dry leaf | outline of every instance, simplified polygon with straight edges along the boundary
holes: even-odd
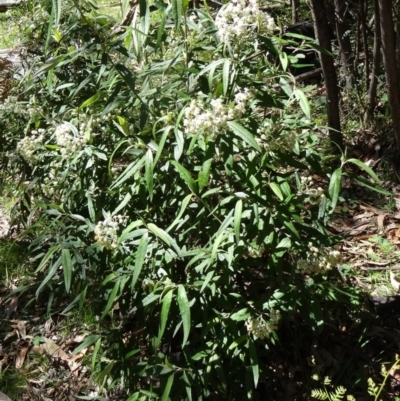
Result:
[[[52,340],[45,338],[44,337],[44,342],[40,346],[50,357],[55,358],[59,358],[64,361],[68,361],[69,359],[69,355],[63,350]]]
[[[351,230],[349,234],[351,236],[355,236],[359,235],[364,232],[370,227],[370,223],[368,223],[360,226]]]
[[[377,224],[379,229],[383,231],[384,229],[384,222],[387,215],[388,214],[380,214],[379,216],[378,214],[377,220]]]
[[[18,370],[19,369],[22,367],[25,360],[26,356],[31,344],[29,342],[24,345],[25,346],[19,346],[21,347],[17,355],[15,366]]]
[[[16,310],[18,306],[18,298],[19,297],[15,296],[13,297],[12,297],[9,303],[6,314],[6,318],[9,319],[11,316]]]
[[[71,342],[77,343],[81,343],[83,340],[83,339],[87,337],[87,333],[79,335],[75,336],[72,340],[71,338]]]

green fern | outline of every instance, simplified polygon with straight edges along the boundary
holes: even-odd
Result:
[[[325,391],[327,390],[321,389],[315,389],[311,391],[311,397],[317,400],[325,400],[329,399],[329,394]]]

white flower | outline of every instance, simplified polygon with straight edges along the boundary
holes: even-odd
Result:
[[[275,24],[273,18],[260,10],[258,0],[232,0],[221,9],[216,17],[215,24],[217,28],[219,37],[222,42],[231,42],[235,40],[238,43],[242,43],[245,41],[254,41],[257,31],[268,30],[266,31],[271,31],[275,29]]]
[[[83,135],[81,136],[75,136],[73,132],[71,132],[71,127],[68,123],[63,123],[56,128],[55,132],[56,142],[60,149],[61,156],[66,159],[69,155],[74,153],[81,147],[86,143],[86,139]],[[82,131],[82,127],[80,127],[80,134]]]
[[[114,249],[118,248],[118,236],[119,224],[126,224],[126,216],[118,215],[112,216],[109,212],[106,216],[105,220],[97,223],[94,229],[95,237],[96,242],[107,249]]]
[[[307,258],[298,260],[297,265],[297,272],[308,275],[317,273],[321,274],[325,274],[329,271],[336,267],[340,263],[341,256],[340,252],[336,250],[332,250],[328,248],[320,247],[322,248],[317,248],[310,243],[308,244],[309,250],[307,253]]]
[[[244,113],[247,104],[252,95],[250,91],[247,88],[242,91],[237,92],[235,95],[233,104],[224,104],[222,97],[210,101],[209,107],[201,100],[192,100],[190,104],[185,110],[183,124],[188,132],[194,134],[200,131],[205,135],[217,135],[223,133],[228,127],[228,121],[240,118]]]
[[[264,319],[261,315],[256,318],[250,316],[246,321],[246,327],[249,335],[252,334],[256,337],[260,339],[265,339],[270,337],[273,332],[277,330],[281,316],[280,311],[276,310],[270,310],[270,317],[268,322],[264,320]]]
[[[29,164],[33,165],[37,162],[38,158],[37,154],[34,154],[40,149],[41,149],[44,138],[43,134],[44,130],[40,128],[38,131],[32,130],[30,136],[27,136],[17,143],[17,151],[25,160]]]

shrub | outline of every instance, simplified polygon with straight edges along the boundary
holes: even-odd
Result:
[[[329,283],[338,259],[323,225],[336,203],[340,184],[340,168],[332,176],[329,194],[312,181],[314,176],[325,176],[318,139],[305,92],[285,70],[291,61],[280,49],[280,40],[274,37],[274,21],[259,10],[255,1],[230,3],[213,16],[208,9],[189,10],[186,2],[148,4],[143,0],[136,9],[131,24],[119,35],[112,17],[98,14],[92,1],[37,4],[29,31],[36,43],[29,59],[30,67],[21,84],[20,98],[12,100],[16,108],[29,108],[24,131],[9,119],[9,145],[18,151],[19,165],[31,180],[23,206],[28,234],[37,236],[32,242],[32,251],[40,262],[36,272],[43,277],[36,293],[49,295],[49,305],[69,309],[90,304],[112,328],[89,336],[84,345],[95,344],[93,362],[97,361],[98,379],[102,384],[110,377],[119,379],[132,396],[128,400],[147,398],[202,400],[215,393],[232,400],[256,399],[259,382],[267,385],[269,373],[265,359],[278,338],[277,331],[281,320],[299,312],[316,331],[322,323],[321,301],[336,298],[335,287]],[[270,53],[279,54],[280,66],[271,61]],[[63,303],[66,298],[72,300],[66,308]],[[117,309],[122,319],[114,316]]]

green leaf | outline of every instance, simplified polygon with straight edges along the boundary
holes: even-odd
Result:
[[[189,171],[178,162],[174,160],[173,159],[170,163],[174,165],[181,177],[182,178],[193,193],[197,193],[197,191],[196,184],[191,175]]]
[[[247,340],[248,338],[248,334],[245,334],[241,336],[236,340],[229,346],[228,350],[231,350],[235,348],[240,344]]]
[[[169,400],[169,396],[174,380],[174,374],[171,374],[168,378],[166,385],[165,385],[163,394],[161,398],[161,401],[165,401]]]
[[[201,190],[207,185],[208,185],[210,174],[213,159],[211,158],[204,162],[198,176],[198,182],[199,190]]]
[[[240,239],[240,231],[242,214],[243,206],[243,202],[240,198],[240,200],[238,200],[235,207],[234,218],[234,228],[236,240],[237,243],[239,243]]]
[[[139,243],[139,245],[136,253],[135,262],[134,272],[133,273],[131,285],[131,290],[133,291],[135,287],[137,281],[144,264],[145,260],[146,253],[149,240],[148,233],[144,234]]]
[[[186,196],[182,202],[180,210],[177,217],[175,219],[172,223],[167,229],[166,231],[169,232],[175,225],[179,223],[180,220],[190,201],[192,197],[192,194],[190,194]]]
[[[341,184],[342,169],[340,168],[339,168],[335,170],[330,179],[329,188],[329,193],[331,201],[331,211],[333,212],[336,206],[338,201]]]
[[[270,182],[269,185],[272,190],[279,199],[279,200],[283,201],[284,198],[279,185],[273,182]]]
[[[210,267],[212,263],[213,263],[217,256],[218,248],[223,239],[226,235],[226,231],[222,231],[218,236],[215,241],[212,248],[210,260],[209,259],[209,263]]]
[[[35,273],[38,273],[46,264],[53,255],[57,250],[60,250],[61,246],[59,245],[54,245],[48,250],[46,254],[41,261],[38,267],[35,271]]]
[[[78,353],[84,349],[89,347],[91,346],[99,340],[101,341],[101,336],[96,334],[94,334],[85,338],[83,342],[72,352],[72,355],[74,355]]]
[[[222,75],[223,81],[223,95],[226,96],[228,92],[230,77],[229,78],[230,68],[230,61],[229,59],[225,59],[223,67]]]
[[[115,283],[113,288],[108,298],[108,300],[105,308],[102,313],[101,318],[102,319],[105,317],[110,310],[114,303],[120,286],[120,279],[118,279]]]
[[[54,23],[57,28],[59,25],[62,12],[62,0],[53,0],[54,18]]]
[[[96,102],[100,98],[102,94],[101,92],[97,92],[96,94],[92,96],[81,104],[80,108],[82,109],[91,105]]]
[[[62,249],[61,256],[62,265],[64,276],[64,280],[66,292],[69,293],[70,291],[72,276],[72,264],[71,255],[69,249]]]
[[[61,264],[61,257],[59,257],[50,267],[47,275],[42,281],[36,292],[36,296],[38,296],[41,291],[52,278],[55,274],[57,270]]]
[[[303,91],[299,89],[295,89],[293,93],[299,102],[300,106],[307,118],[311,119],[311,110],[310,105],[306,96]]]
[[[393,196],[393,193],[390,192],[376,185],[371,184],[370,182],[366,180],[359,177],[360,178],[353,178],[354,182],[355,182],[369,189],[387,196]]]
[[[235,134],[243,140],[249,145],[251,146],[258,151],[261,152],[261,148],[260,147],[254,138],[254,136],[245,128],[238,123],[234,121],[229,121],[228,124],[229,127],[233,132]]]
[[[128,192],[125,196],[123,200],[116,208],[112,213],[112,215],[115,215],[126,206],[131,199],[132,198],[132,194]],[[94,217],[91,216],[92,220],[94,220]]]
[[[157,50],[157,49],[161,48],[162,39],[165,32],[165,27],[167,19],[169,12],[172,7],[173,6],[169,5],[163,11],[162,17],[160,23],[157,34],[157,40],[155,49]]]
[[[201,287],[200,292],[200,293],[203,292],[206,287],[210,281],[213,277],[215,273],[215,271],[214,270],[210,270],[207,274]]]
[[[113,66],[115,67],[115,68],[127,84],[133,93],[136,93],[135,80],[135,78],[131,71],[125,66],[121,64],[117,64]]]
[[[172,7],[173,17],[175,24],[175,30],[179,30],[181,23],[182,19],[182,15],[183,7],[182,0],[172,0]]]
[[[173,289],[171,288],[165,295],[162,302],[161,316],[160,321],[160,326],[157,339],[157,343],[159,344],[161,340],[165,330],[167,322],[169,312],[173,295]]]
[[[351,163],[356,165],[363,170],[368,174],[379,184],[381,183],[381,181],[373,170],[368,166],[364,163],[357,159],[351,158],[346,161],[346,163]]]
[[[176,128],[175,131],[176,145],[174,149],[174,157],[177,162],[183,154],[184,146],[184,136],[182,131]]]
[[[178,304],[182,320],[184,335],[182,346],[183,347],[185,346],[189,337],[191,325],[190,305],[189,303],[186,292],[185,288],[182,284],[178,286],[178,298],[177,296]]]
[[[101,344],[101,340],[100,335],[99,337],[95,343],[95,346],[93,351],[92,358],[91,366],[92,370],[94,370],[96,365],[97,355],[100,349]]]
[[[154,175],[153,168],[153,154],[151,149],[148,149],[147,154],[146,152],[145,169],[145,176],[147,188],[149,195],[150,201],[152,200],[153,196],[153,173]]]
[[[148,229],[159,238],[169,246],[172,246],[178,254],[180,254],[180,250],[176,243],[168,233],[155,225],[156,224],[150,223],[147,226]]]
[[[288,57],[286,53],[285,52],[281,52],[280,54],[279,52],[279,57],[282,67],[283,70],[286,71],[288,66]]]
[[[251,339],[248,343],[249,345],[249,353],[251,368],[252,368],[254,383],[256,389],[258,384],[259,378],[259,369],[257,353],[255,348],[254,343]]]
[[[145,156],[140,159],[130,164],[125,170],[111,186],[110,189],[114,189],[119,187],[120,186],[133,175],[142,168],[145,163]]]

